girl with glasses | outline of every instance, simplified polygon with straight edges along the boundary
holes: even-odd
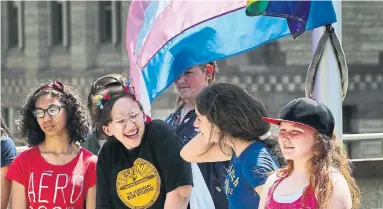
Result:
[[[12,209],[49,208],[80,208],[95,209],[96,185],[96,163],[97,157],[85,149],[81,147],[77,144],[83,142],[84,138],[88,132],[88,119],[86,109],[82,103],[73,87],[60,81],[54,81],[54,82],[44,85],[31,92],[22,108],[21,114],[17,121],[22,137],[26,139],[31,148],[19,154],[9,167],[6,177],[12,181]]]
[[[126,75],[122,74],[107,74],[97,79],[91,87],[87,100],[87,107],[90,112],[92,111],[93,106],[92,97],[96,95],[97,93],[97,88],[100,87],[104,88],[108,90],[122,90],[123,86],[126,82],[128,77]],[[99,150],[106,140],[106,136],[102,133],[102,130],[97,130],[94,124],[92,124],[90,128],[90,132],[86,138],[85,137],[85,142],[81,145],[85,148],[93,153],[93,154],[98,155]]]
[[[120,91],[102,90],[92,98],[94,102],[92,116],[98,130],[102,130],[109,137],[100,150],[97,165],[97,209],[121,209],[130,208],[135,209],[139,208],[144,209],[168,209],[172,208],[183,209],[187,207],[192,185],[191,165],[184,161],[179,155],[182,145],[170,127],[164,121],[156,120],[147,123],[142,105],[136,100],[133,86],[127,85]]]

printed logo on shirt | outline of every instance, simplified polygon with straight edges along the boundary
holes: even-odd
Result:
[[[117,176],[116,186],[117,192],[119,197],[126,206],[133,209],[146,209],[153,205],[153,204],[157,199],[159,195],[161,182],[159,174],[155,167],[149,162],[143,159],[139,158],[133,162],[133,167],[120,171]]]
[[[27,195],[29,199],[29,209],[45,209],[49,208],[58,209],[63,209],[62,204],[66,205],[65,209],[75,209],[74,205],[78,204],[81,198],[84,194],[84,177],[81,169],[78,170],[81,172],[74,171],[72,176],[68,174],[64,173],[58,173],[51,170],[44,171],[40,174],[36,174],[33,172],[30,173],[27,190]]]
[[[236,188],[239,182],[239,177],[236,177],[234,167],[233,169],[233,165],[230,165],[225,182],[225,191],[226,195],[232,195],[233,193],[233,189],[232,187]]]

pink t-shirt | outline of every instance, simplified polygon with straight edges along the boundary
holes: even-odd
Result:
[[[304,205],[304,209],[317,209],[318,207],[317,201],[313,189],[310,187],[306,187],[306,189],[302,193],[306,195],[304,199],[303,200],[303,195],[296,200],[290,203],[283,203],[277,202],[274,198],[273,193],[274,195],[275,190],[279,184],[284,178],[278,178],[270,188],[268,194],[267,201],[266,199],[265,209],[303,209],[302,205],[303,207]]]
[[[25,192],[28,209],[83,209],[88,189],[96,184],[96,165],[97,157],[82,147],[75,157],[68,163],[64,165],[53,165],[48,163],[42,156],[38,147],[36,146],[19,154],[12,163],[7,171],[6,176],[10,180],[15,181],[25,186]]]

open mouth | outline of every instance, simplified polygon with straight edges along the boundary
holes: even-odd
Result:
[[[124,137],[128,139],[132,140],[138,137],[138,129],[134,130],[136,131],[130,133],[124,134]]]
[[[53,129],[54,125],[50,125],[48,126],[44,126],[45,131],[46,130],[50,130]]]

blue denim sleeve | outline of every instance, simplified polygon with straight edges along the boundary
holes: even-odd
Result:
[[[14,159],[16,155],[17,154],[15,145],[12,139],[8,137],[6,137],[1,139],[1,167],[7,166],[11,164],[11,163]]]

